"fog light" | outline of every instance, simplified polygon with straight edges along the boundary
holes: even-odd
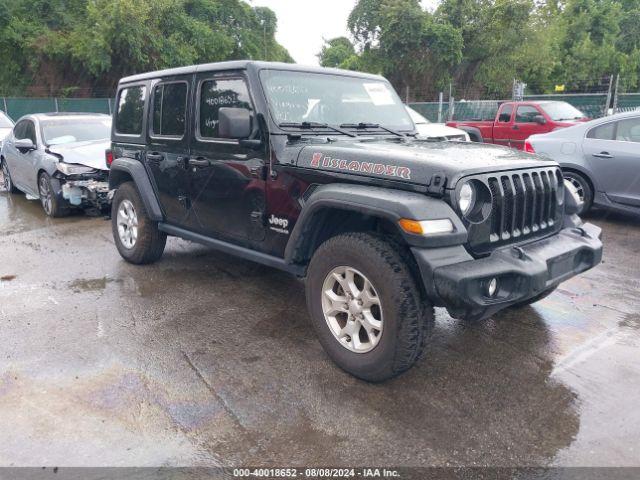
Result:
[[[495,296],[498,290],[498,281],[496,278],[492,278],[489,282],[487,286],[487,296],[491,298]]]

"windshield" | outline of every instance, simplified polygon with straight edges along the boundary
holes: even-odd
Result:
[[[364,123],[381,125],[398,130],[414,131],[413,123],[393,88],[387,82],[376,80],[327,74],[270,70],[263,70],[260,75],[274,120],[279,124],[290,123],[314,122],[320,124],[339,125]]]
[[[100,118],[90,117],[79,119],[60,119],[45,121],[41,122],[43,139],[45,144],[50,146],[70,143],[101,140],[109,140],[111,131],[111,117]]]
[[[548,103],[544,103],[540,105],[547,115],[554,121],[573,120],[578,120],[586,117],[581,111],[566,102],[552,102]]]
[[[0,128],[13,128],[14,125],[12,121],[8,118],[4,112],[0,111]]]

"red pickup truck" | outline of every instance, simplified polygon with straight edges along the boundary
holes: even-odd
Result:
[[[445,125],[467,131],[472,141],[497,144],[516,148],[520,150],[524,148],[525,141],[530,135],[546,133],[560,128],[564,128],[590,120],[582,112],[566,102],[560,101],[525,101],[521,102],[505,102],[500,105],[495,120],[475,121],[450,121]]]

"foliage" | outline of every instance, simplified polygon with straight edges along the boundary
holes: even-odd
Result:
[[[349,18],[348,26],[353,42],[348,44],[344,38],[328,40],[319,55],[322,64],[385,74],[401,92],[408,87],[415,97],[429,98],[452,82],[456,87],[458,96],[508,95],[514,78],[526,82],[533,93],[550,93],[557,84],[565,84],[569,90],[602,89],[611,74],[620,73],[623,85],[629,89],[638,87],[640,71],[640,0],[442,0],[434,12],[424,11],[417,0],[358,0]]]
[[[72,85],[92,90],[111,90],[120,77],[139,72],[191,64],[236,59],[260,59],[291,62],[290,54],[274,40],[278,20],[270,8],[252,7],[241,0],[0,0],[0,88],[6,94],[25,90],[45,94],[60,87]]]

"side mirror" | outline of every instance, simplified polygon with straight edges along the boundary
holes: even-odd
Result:
[[[32,140],[28,138],[23,138],[25,139],[18,139],[14,141],[14,144],[15,148],[21,151],[26,151],[24,152],[35,150],[36,148]]]
[[[546,120],[543,115],[537,115],[533,117],[533,121],[538,124],[541,125],[542,125],[546,124]]]
[[[224,107],[219,109],[218,115],[219,125],[219,138],[238,139],[246,139],[251,135],[252,119],[250,111],[242,108],[232,108]]]

